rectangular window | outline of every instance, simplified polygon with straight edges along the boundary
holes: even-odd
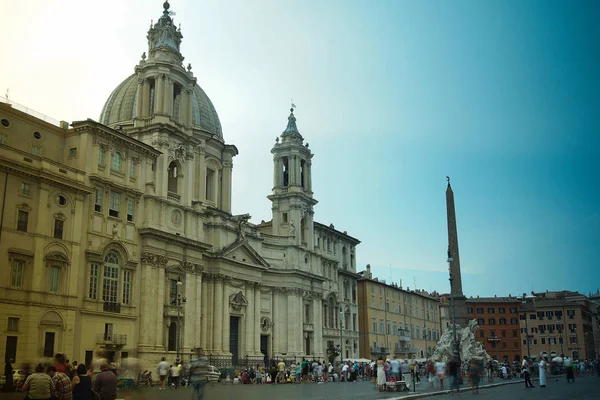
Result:
[[[28,215],[29,213],[27,211],[19,210],[18,213],[17,230],[23,232],[27,232],[28,226]]]
[[[97,164],[100,166],[104,166],[105,151],[103,146],[99,146],[98,149],[98,157]]]
[[[21,194],[24,195],[30,195],[30,184],[25,182],[21,182],[20,191]]]
[[[379,300],[379,308],[382,309],[383,309],[383,302],[381,298]]]
[[[500,318],[499,323],[502,325],[506,325],[506,319],[504,318]]]
[[[545,338],[541,338],[541,344],[546,344],[546,339]]]
[[[286,212],[282,213],[282,222],[284,223],[288,223],[288,213],[284,213]]]
[[[103,194],[103,190],[101,189],[96,189],[95,194],[95,203],[94,208],[95,212],[102,212]]]
[[[377,324],[376,319],[372,319],[372,323],[373,333],[377,333]]]
[[[130,199],[128,199],[127,202],[127,221],[132,222],[134,219],[134,201]]]
[[[498,312],[499,310],[499,314],[500,312],[501,314],[505,313],[505,308],[499,308]]]
[[[510,313],[517,313],[517,308],[513,307],[510,308]]]
[[[484,319],[478,319],[477,322],[478,320],[478,325],[482,325],[486,322],[485,321]]]
[[[8,135],[4,134],[0,134],[0,144],[3,145],[7,145],[8,141]]]
[[[390,335],[391,333],[391,326],[389,321],[387,321],[387,334]]]
[[[45,332],[44,344],[44,348],[43,353],[44,357],[54,357],[55,351],[54,353],[55,332]]]
[[[375,297],[373,296],[371,296],[371,306],[374,307],[375,307]]]
[[[495,313],[495,309],[493,308],[488,308],[488,313],[491,314]]]
[[[32,145],[31,150],[32,155],[39,156],[41,156],[41,152],[42,148],[41,147],[36,145]]]
[[[135,159],[132,158],[130,161],[130,163],[129,174],[131,178],[135,178],[136,172],[136,163]]]
[[[575,310],[567,310],[567,316],[571,319],[573,319],[575,315]]]
[[[49,292],[54,293],[58,293],[59,289],[60,273],[60,267],[51,266],[49,272]]]
[[[77,156],[77,148],[70,148],[69,151],[69,158],[76,158]]]
[[[510,319],[511,324],[517,324],[518,322],[519,321],[515,318],[511,318],[511,321]]]
[[[120,203],[120,196],[121,194],[117,192],[111,192],[109,211],[109,215],[114,217],[118,217],[119,215]]]
[[[123,272],[123,304],[129,304],[131,299],[131,271],[125,270]]]
[[[19,330],[19,325],[20,319],[15,317],[8,317],[8,320],[7,331],[12,332],[18,332]]]
[[[474,309],[471,307],[469,307],[467,311],[468,311],[469,314],[472,314]]]
[[[352,316],[353,320],[352,322],[353,324],[353,329],[354,331],[358,331],[357,326],[357,314],[355,313],[353,313],[353,318]]]
[[[380,321],[379,328],[379,333],[384,334],[384,325],[383,321]]]
[[[214,194],[214,185],[215,171],[207,168],[206,173],[206,180],[205,184],[206,194],[206,199],[210,201],[215,201]]]
[[[177,280],[175,279],[170,279],[169,282],[169,290],[170,300],[170,304],[176,304],[177,298]]]
[[[118,282],[119,269],[118,267],[105,264],[104,268],[103,291],[103,299],[105,303],[111,303],[115,304],[118,300],[118,290],[117,292]]]
[[[24,270],[25,264],[24,260],[13,260],[11,268],[11,287],[16,288],[22,288],[24,279]]]
[[[99,273],[99,265],[97,264],[92,263],[90,266],[90,275],[88,295],[89,298],[95,300],[97,299],[98,277]]]
[[[506,331],[502,330],[504,331],[501,331],[501,333],[502,337],[506,337]]]
[[[495,320],[494,318],[490,318],[488,321],[490,325],[494,325],[495,324]]]
[[[484,311],[484,309],[482,308],[477,308],[477,312],[478,314],[482,314]]]
[[[536,314],[530,314],[529,317],[530,320],[535,320],[536,318]]]
[[[58,239],[62,239],[63,237],[64,221],[59,219],[55,219],[54,222],[54,238]]]

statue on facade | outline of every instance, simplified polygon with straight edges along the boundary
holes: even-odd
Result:
[[[457,326],[449,326],[440,339],[437,344],[432,357],[435,360],[449,361],[453,356],[454,329],[456,329],[456,339],[459,344],[459,353],[462,361],[479,360],[486,362],[491,359],[483,347],[482,343],[478,342],[475,335],[478,328],[477,322],[471,319],[465,327]]]
[[[290,223],[290,231],[289,235],[295,237],[295,225],[293,220],[291,220]]]

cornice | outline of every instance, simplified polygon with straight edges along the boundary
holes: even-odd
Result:
[[[115,187],[121,191],[135,196],[137,201],[138,199],[145,194],[142,191],[116,182],[108,178],[102,176],[98,174],[92,173],[94,174],[90,174],[89,178],[91,182],[99,182],[105,185]]]
[[[210,244],[206,243],[187,238],[153,228],[142,228],[138,230],[138,234],[143,237],[152,237],[157,238],[179,244],[185,246],[198,248],[197,249],[202,252],[211,250],[214,247]]]
[[[19,175],[38,180],[43,183],[45,183],[81,194],[85,195],[93,193],[93,189],[66,176],[60,176],[45,170],[14,162],[14,161],[6,159],[0,159],[0,170],[9,173],[11,172]],[[81,170],[77,172],[84,174]]]

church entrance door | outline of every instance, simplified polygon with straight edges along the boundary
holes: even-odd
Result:
[[[240,317],[234,316],[230,316],[230,351],[232,354],[232,362],[233,366],[238,366],[239,350],[239,323]]]
[[[261,335],[260,338],[260,350],[261,352],[264,356],[264,365],[266,366],[269,359],[269,355],[268,346],[269,336],[267,335]]]

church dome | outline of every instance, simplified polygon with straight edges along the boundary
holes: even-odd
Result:
[[[137,85],[138,79],[136,74],[132,74],[116,87],[107,100],[102,110],[100,121],[103,125],[113,126],[117,124],[124,124],[132,121],[136,114],[137,92]],[[221,124],[215,108],[209,98],[200,86],[196,84],[193,91],[192,98],[192,121],[194,128],[199,129],[222,138],[222,133]]]

